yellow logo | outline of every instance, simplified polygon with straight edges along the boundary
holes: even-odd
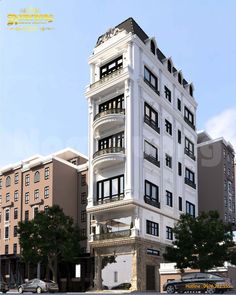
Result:
[[[30,31],[35,31],[40,30],[42,31],[54,29],[51,27],[45,27],[45,25],[50,24],[54,21],[54,16],[51,14],[45,13],[41,13],[39,9],[30,7],[29,8],[21,9],[19,14],[11,13],[7,14],[7,25],[9,26],[9,30],[14,30],[21,31],[19,30]]]

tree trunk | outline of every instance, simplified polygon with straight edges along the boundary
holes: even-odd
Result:
[[[55,257],[49,257],[48,260],[48,265],[52,273],[54,283],[55,282],[57,282],[58,265],[57,262],[57,256],[53,256]]]

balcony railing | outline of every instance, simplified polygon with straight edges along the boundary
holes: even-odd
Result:
[[[160,129],[156,124],[156,122],[151,119],[150,118],[149,116],[145,115],[144,118],[144,122],[150,126],[152,128],[158,133],[160,133]]]
[[[115,77],[120,75],[122,72],[123,74],[124,68],[120,68],[115,71],[111,73],[104,77],[103,77],[98,81],[90,85],[90,88],[93,89],[107,82],[108,81],[109,81]]]
[[[123,147],[112,147],[110,148],[102,149],[97,151],[97,152],[94,153],[93,158],[95,158],[102,155],[106,154],[115,153],[125,153],[125,148]]]
[[[145,204],[146,203],[157,208],[160,208],[160,202],[157,201],[157,200],[150,197],[146,195],[144,197]]]
[[[196,159],[196,158],[193,152],[187,148],[184,149],[185,154],[189,156],[189,157],[195,161]]]
[[[157,166],[158,167],[160,167],[160,161],[159,161],[150,155],[145,153],[144,151],[144,158],[149,161],[153,164]]]
[[[130,229],[128,229],[126,230],[118,231],[106,233],[98,234],[94,236],[94,240],[96,241],[110,239],[122,238],[126,237],[130,237],[131,233]]]
[[[194,130],[196,129],[193,123],[189,121],[190,120],[186,117],[184,117],[184,121]]]
[[[117,201],[125,199],[124,198],[124,194],[120,194],[120,195],[110,197],[101,199],[99,199],[94,203],[97,205],[104,204]]]
[[[186,184],[190,186],[195,189],[196,189],[196,184],[192,181],[189,179],[185,177],[185,184]]]
[[[112,108],[114,109],[109,109],[105,111],[103,111],[95,115],[94,120],[94,121],[99,118],[103,117],[110,114],[125,114],[125,109],[119,108]]]

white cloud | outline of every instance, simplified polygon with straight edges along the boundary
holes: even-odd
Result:
[[[236,149],[236,108],[231,108],[233,109],[227,109],[222,112],[219,114],[211,118],[206,122],[205,127],[206,130],[213,139],[219,138],[220,137],[224,137],[225,140],[230,142],[234,147],[235,151]]]

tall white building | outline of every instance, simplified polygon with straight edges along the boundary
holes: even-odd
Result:
[[[86,91],[89,108],[89,191],[87,211],[90,217],[88,222],[90,227],[89,240],[90,249],[95,258],[95,288],[100,289],[104,285],[110,288],[123,283],[131,283],[132,290],[159,290],[158,268],[166,245],[171,244],[173,237],[172,230],[181,213],[198,214],[196,185],[197,175],[196,149],[197,137],[195,130],[197,104],[193,96],[193,85],[185,80],[181,72],[175,68],[171,59],[166,57],[157,46],[155,38],[150,38],[133,19],[129,18],[100,37],[89,59],[90,71],[90,84]]]

